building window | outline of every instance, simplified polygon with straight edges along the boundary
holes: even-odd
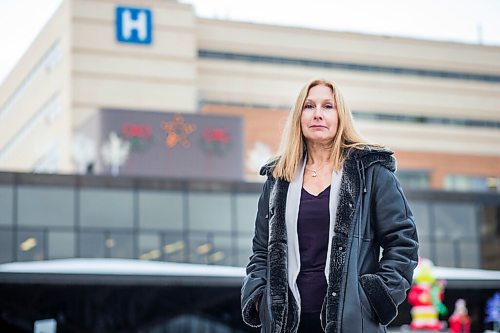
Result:
[[[231,207],[231,202],[229,193],[205,192],[196,192],[192,193],[189,193],[189,229],[196,231],[227,231],[231,230],[231,216],[232,212]]]
[[[498,255],[500,252],[500,206],[491,204],[481,206],[481,216],[482,216],[480,229],[481,233],[481,245],[483,265],[484,269],[498,269],[500,266],[500,256]]]
[[[207,234],[201,233],[190,233],[190,241],[189,262],[193,263],[206,264],[231,265],[232,263],[231,237],[229,235],[208,233]]]
[[[24,125],[19,132],[12,137],[4,146],[0,151],[0,161],[6,160],[9,154],[15,151],[16,146],[26,138],[30,134],[34,132],[34,130],[44,119],[53,121],[61,108],[61,99],[58,92],[55,95],[51,97],[47,103],[42,106],[30,120],[26,123]],[[43,156],[36,164],[34,168],[36,172],[43,172],[45,167],[52,168],[54,163],[53,159],[58,159],[58,150],[57,144],[56,144],[43,154],[48,154],[48,156]],[[57,156],[49,156],[52,154]],[[47,158],[47,162],[43,160]],[[54,150],[54,153],[49,151]],[[56,165],[57,161],[55,161]]]
[[[213,242],[214,246],[211,253],[208,257],[209,264],[222,265],[233,265],[235,260],[234,255],[232,248],[232,244],[233,238],[228,234],[218,233],[214,235]]]
[[[256,220],[258,202],[259,198],[259,194],[253,193],[242,193],[240,194],[236,194],[236,210],[237,228],[238,232],[253,232],[255,224],[255,218]]]
[[[477,191],[481,192],[488,191],[500,191],[500,177],[469,176],[465,175],[446,175],[444,181],[444,189],[452,191]]]
[[[443,266],[476,268],[480,266],[479,257],[480,259],[477,211],[477,206],[465,203],[439,203],[433,205],[434,211],[434,220],[433,225],[434,239],[436,247],[437,264]]]
[[[49,231],[48,236],[48,259],[75,258],[75,236],[74,232],[68,231]]]
[[[51,72],[57,65],[61,60],[62,56],[61,51],[61,47],[59,41],[56,41],[49,49],[42,58],[36,65],[33,69],[25,78],[19,86],[9,98],[0,110],[0,119],[5,116],[10,112],[17,101],[25,92],[30,86],[38,77],[41,73],[46,72]]]
[[[18,222],[20,226],[35,226],[39,227],[58,226],[73,226],[74,216],[74,188],[61,188],[45,186],[18,186]]]
[[[485,82],[500,82],[500,76],[487,74],[436,70],[425,69],[421,68],[387,66],[383,66],[372,64],[350,63],[344,62],[335,62],[318,60],[282,57],[254,54],[239,53],[221,52],[212,50],[200,49],[198,52],[198,57],[203,58],[231,61],[241,61],[253,63],[265,63],[286,65],[291,66],[311,67],[359,71],[377,73],[388,73],[396,75],[413,75],[427,77],[434,77],[444,79],[484,81]]]
[[[13,255],[13,233],[11,229],[10,228],[0,227],[0,263],[12,262],[14,260]]]
[[[118,232],[112,231],[109,235],[105,241],[105,245],[107,249],[108,253],[107,257],[116,258],[127,258],[131,259],[135,257],[134,254],[134,241],[132,232]]]
[[[82,230],[79,234],[79,257],[86,258],[105,258],[105,244],[106,236],[105,232],[92,231],[88,231]]]
[[[415,170],[398,170],[397,173],[398,180],[399,180],[403,189],[427,189],[430,187],[429,184],[430,175],[429,171]]]
[[[162,259],[162,252],[160,246],[160,238],[158,234],[154,233],[140,233],[138,240],[138,247],[139,251],[138,258],[142,260],[155,261]]]
[[[8,226],[13,224],[13,186],[8,186],[0,185],[0,226]]]
[[[420,245],[419,248],[419,256],[426,258],[431,258],[432,255],[431,250],[431,235],[433,228],[431,227],[430,212],[429,213],[430,206],[428,203],[422,202],[410,202],[410,206],[414,216],[414,220],[416,225]]]
[[[161,191],[139,191],[139,228],[143,229],[166,230],[173,230],[178,231],[182,230],[184,226],[183,201],[183,193],[179,192]]]
[[[22,230],[18,232],[17,239],[17,261],[38,261],[46,259],[45,246],[45,239],[44,235],[42,231],[28,231]]]
[[[161,250],[163,253],[163,257],[165,261],[172,262],[184,262],[189,261],[187,258],[187,244],[185,239],[182,234],[178,234],[170,232],[162,234],[162,243]]]
[[[102,229],[104,230],[86,230],[81,232],[79,239],[79,253],[80,257],[89,258],[126,258],[130,259],[134,258],[134,239],[132,231],[129,232],[125,231],[111,231]]]
[[[237,266],[244,267],[249,263],[249,259],[252,254],[252,240],[253,234],[248,234],[246,235],[239,235],[237,238],[237,254],[236,252],[237,260]]]
[[[133,211],[134,207],[133,200],[133,191],[127,190],[95,189],[86,188],[81,190],[80,195],[81,199],[80,212],[80,223],[82,227],[113,228],[133,228]]]

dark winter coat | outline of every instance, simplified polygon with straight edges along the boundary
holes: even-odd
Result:
[[[412,213],[395,175],[395,161],[390,150],[368,147],[362,150],[351,149],[344,163],[330,255],[329,266],[328,286],[321,313],[322,326],[325,332],[384,332],[386,326],[396,317],[399,304],[403,302],[412,281],[413,271],[417,264],[418,239]],[[287,237],[285,221],[286,201],[289,182],[272,177],[272,165],[266,165],[260,172],[268,177],[259,200],[253,243],[253,252],[246,270],[247,274],[242,287],[241,300],[243,320],[250,326],[258,327],[262,325],[261,332],[280,333],[294,333],[298,328],[300,313],[287,281]],[[260,298],[259,311],[255,309],[255,301]],[[381,247],[383,251],[380,258]]]

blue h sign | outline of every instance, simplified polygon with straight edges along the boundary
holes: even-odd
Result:
[[[152,10],[145,8],[123,7],[116,7],[116,37],[117,41],[125,43],[144,44],[151,44],[152,40]]]

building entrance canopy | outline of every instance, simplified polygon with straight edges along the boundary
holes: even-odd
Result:
[[[0,283],[7,283],[36,284],[40,283],[51,284],[109,284],[116,285],[121,284],[175,286],[224,286],[229,287],[240,286],[245,275],[245,268],[239,267],[161,262],[153,262],[129,259],[90,259],[76,258],[74,259],[66,259],[30,262],[20,262],[8,263],[0,265]],[[448,288],[459,289],[463,288],[472,289],[481,289],[500,288],[500,271],[494,270],[471,269],[444,267],[433,267],[433,274],[437,280],[446,280]]]

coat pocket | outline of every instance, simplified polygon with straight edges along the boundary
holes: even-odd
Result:
[[[358,290],[360,303],[361,307],[361,311],[363,319],[367,318],[374,322],[378,322],[376,315],[372,307],[362,286],[360,282],[358,280]]]

